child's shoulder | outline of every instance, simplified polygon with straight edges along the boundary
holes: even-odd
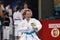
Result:
[[[38,20],[35,18],[31,18],[31,20]]]

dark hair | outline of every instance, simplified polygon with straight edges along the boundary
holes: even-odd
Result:
[[[28,5],[27,1],[26,1],[23,3]]]
[[[4,12],[4,17],[5,15],[9,16],[9,13],[8,12]]]
[[[7,4],[11,7],[9,8],[12,9],[12,8],[11,4]]]
[[[0,1],[0,4],[4,4],[4,2]]]
[[[18,5],[16,8],[16,11],[20,10],[20,7]]]
[[[28,5],[29,5],[27,1],[25,1],[23,5],[23,6],[26,5],[29,7]]]

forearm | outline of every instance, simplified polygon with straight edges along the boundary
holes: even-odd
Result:
[[[21,27],[23,28],[19,28],[18,31],[23,32],[29,31],[28,30],[28,28],[26,27]]]

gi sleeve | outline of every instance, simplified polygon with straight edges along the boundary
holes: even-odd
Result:
[[[35,20],[36,30],[38,31],[42,29],[42,25],[39,21],[35,19],[34,22]]]

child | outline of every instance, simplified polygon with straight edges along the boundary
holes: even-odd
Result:
[[[9,25],[10,21],[9,16],[7,12],[4,13],[3,24],[3,40],[9,40],[9,33],[10,29],[9,31]]]
[[[24,19],[20,24],[19,28],[21,29],[18,29],[22,34],[20,39],[18,40],[40,40],[36,34],[36,31],[37,33],[40,29],[41,31],[42,26],[40,22],[34,18],[30,18],[32,17],[32,12],[29,10],[25,10],[27,11],[24,11],[23,15]]]

